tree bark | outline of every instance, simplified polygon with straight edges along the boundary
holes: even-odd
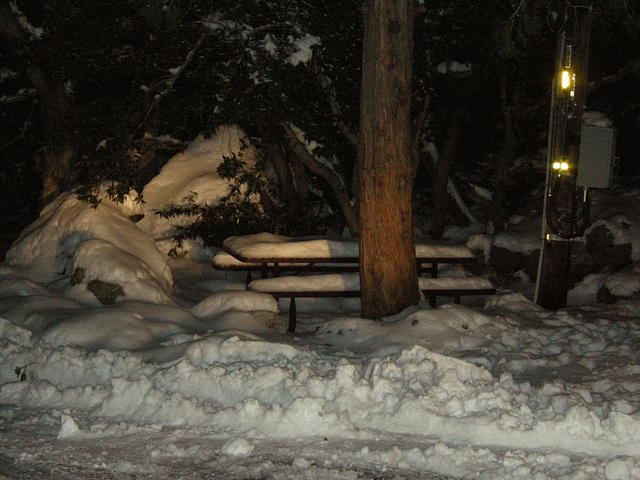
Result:
[[[360,268],[362,317],[374,319],[393,314],[419,301],[413,232],[412,204],[413,166],[410,111],[411,99],[414,0],[367,0],[365,6],[363,54],[363,74],[360,105],[359,171],[360,199]]]

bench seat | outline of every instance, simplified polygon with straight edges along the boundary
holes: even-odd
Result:
[[[252,281],[248,286],[249,290],[269,294],[277,298],[290,298],[289,319],[288,332],[294,332],[296,324],[296,298],[345,297],[360,297],[360,291],[359,274],[327,274],[303,276],[287,276],[261,279]],[[449,277],[429,278],[419,277],[419,289],[429,300],[431,306],[435,308],[437,296],[453,296],[456,303],[460,303],[460,297],[468,295],[495,295],[495,289],[489,280],[479,277]]]

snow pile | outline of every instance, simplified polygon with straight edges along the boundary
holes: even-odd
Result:
[[[627,378],[638,373],[638,354],[629,335],[640,334],[639,328],[603,320],[588,324],[565,314],[545,312],[529,305],[523,297],[512,295],[492,303],[491,308],[501,308],[501,316],[482,314],[461,306],[414,312],[392,322],[381,324],[355,318],[330,321],[315,337],[323,348],[218,335],[191,336],[183,356],[166,365],[142,362],[143,355],[54,346],[47,337],[33,344],[27,332],[4,321],[0,323],[4,355],[0,364],[3,373],[0,402],[37,408],[55,408],[66,412],[60,416],[59,438],[90,438],[103,435],[105,424],[164,425],[206,432],[228,432],[226,443],[218,450],[224,455],[250,458],[260,439],[286,439],[297,437],[368,440],[370,447],[344,451],[332,461],[386,465],[458,475],[465,478],[575,478],[612,478],[613,472],[636,471],[640,452],[637,441],[640,429],[635,391]],[[376,442],[384,438],[388,443],[398,435],[411,435],[415,445],[381,451]],[[16,365],[26,365],[27,381],[18,381],[10,375]],[[519,315],[540,323],[537,328],[524,328]],[[113,333],[123,328],[112,319],[101,324],[112,325]],[[509,317],[503,317],[514,307],[519,308]],[[89,417],[82,426],[75,419]],[[104,313],[95,313],[96,324]],[[489,472],[484,476],[476,477],[478,471]]]
[[[176,205],[185,206],[190,198],[197,204],[211,204],[229,192],[229,183],[218,175],[217,169],[224,158],[236,156],[249,164],[255,162],[255,151],[248,145],[246,134],[234,126],[223,126],[218,128],[214,136],[207,138],[201,136],[196,139],[182,152],[173,157],[162,169],[160,173],[144,187],[143,196],[145,202],[144,217],[138,224],[139,228],[146,232],[159,242],[159,246],[165,253],[174,246],[171,237],[175,226],[181,226],[193,221],[193,217],[179,216],[166,219],[155,213]]]
[[[600,219],[592,223],[585,232],[583,238],[587,238],[592,231],[598,228],[603,228],[611,235],[612,245],[618,245],[631,244],[632,248],[631,259],[636,262],[640,260],[640,228],[636,223],[632,221],[625,215],[615,215],[604,219]]]
[[[75,276],[71,284],[61,286],[69,289],[68,294],[91,302],[96,300],[86,289],[92,281],[116,282],[122,287],[125,298],[167,303],[174,282],[166,257],[157,249],[152,239],[137,228],[130,217],[141,213],[141,208],[132,194],[126,197],[123,203],[116,203],[108,199],[104,192],[99,195],[101,202],[96,208],[76,197],[75,193],[63,194],[44,208],[39,218],[28,227],[7,251],[6,260],[19,275],[36,282],[48,283]]]
[[[512,252],[527,253],[531,253],[540,248],[540,235],[541,230],[539,218],[533,220],[521,221],[516,224],[510,223],[505,231],[498,233],[493,240],[493,246],[503,248]]]
[[[598,298],[603,289],[606,289],[606,295],[612,297],[610,303],[619,298],[632,297],[640,292],[640,266],[636,264],[633,268],[629,268],[613,273],[599,273],[591,274],[582,279],[568,294],[568,303],[571,305],[576,305],[588,303],[594,303]]]

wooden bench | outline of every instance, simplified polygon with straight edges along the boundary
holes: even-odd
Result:
[[[249,290],[272,295],[277,301],[281,298],[290,298],[288,325],[288,332],[295,333],[297,318],[295,298],[360,297],[359,276],[346,274],[327,274],[322,275],[278,277],[255,280],[248,285]],[[453,296],[455,303],[460,303],[462,296],[473,295],[492,295],[496,293],[495,289],[489,280],[479,277],[466,277],[462,278],[448,277],[438,278],[419,278],[419,289],[429,301],[431,306],[435,308],[437,296]]]

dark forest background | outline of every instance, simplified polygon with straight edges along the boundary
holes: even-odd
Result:
[[[126,0],[95,3],[77,0],[19,0],[0,5],[0,214],[5,232],[21,228],[56,194],[74,187],[90,202],[98,185],[109,180],[114,197],[135,187],[139,192],[168,159],[199,134],[211,134],[221,124],[237,124],[246,131],[261,157],[260,171],[247,171],[238,159],[229,159],[222,174],[232,183],[249,185],[261,198],[260,216],[248,205],[243,213],[254,227],[293,233],[334,232],[349,224],[348,200],[358,194],[351,188],[356,162],[362,51],[362,7],[359,1],[293,0],[286,2],[271,0]],[[465,203],[486,205],[489,219],[498,230],[505,218],[533,204],[541,203],[550,91],[554,67],[555,33],[564,2],[536,0],[505,1],[425,0],[416,19],[414,57],[414,153],[417,165],[415,196],[416,219],[432,237],[441,237],[444,224],[469,222],[455,201],[433,199],[434,182],[440,182],[438,162],[455,182]],[[629,182],[639,173],[640,125],[640,6],[625,0],[582,1],[576,8],[592,6],[588,109],[606,113],[618,130],[618,173]],[[213,237],[215,228],[202,226],[225,215],[225,211],[195,205],[202,221],[196,234]],[[296,128],[320,145],[310,156],[292,133]],[[307,41],[313,54],[308,63],[291,61],[301,41]],[[478,194],[484,188],[494,193],[492,200]]]

